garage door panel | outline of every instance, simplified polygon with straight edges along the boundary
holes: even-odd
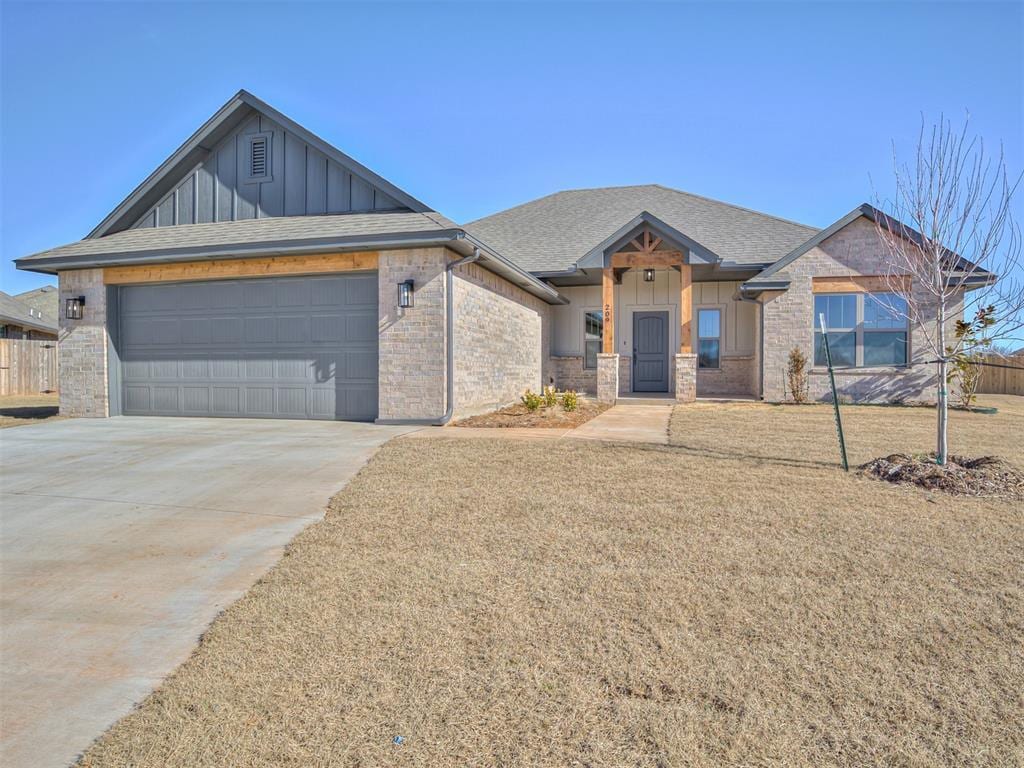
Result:
[[[120,349],[125,414],[195,415],[372,420],[378,414],[376,275],[349,275],[122,287]],[[355,309],[347,302],[353,295],[360,299]],[[373,295],[373,307],[365,304],[368,293]],[[225,296],[234,296],[235,303],[225,302]],[[335,304],[320,303],[330,298]]]
[[[246,387],[246,412],[251,415],[260,416],[274,416],[274,389],[271,387]]]
[[[238,345],[242,343],[244,339],[244,325],[242,319],[237,317],[223,317],[211,323],[211,329],[210,340],[212,344],[225,345]]]
[[[294,281],[280,282],[275,286],[276,290],[275,302],[277,307],[308,307],[310,304],[310,282],[305,280],[300,281]]]
[[[276,342],[276,328],[275,319],[272,315],[262,317],[254,317],[245,319],[245,344],[271,344]]]
[[[308,316],[286,316],[288,317],[278,317],[276,327],[276,341],[279,343],[307,343],[310,339],[310,320]]]
[[[208,387],[191,387],[187,386],[182,388],[182,409],[185,414],[193,415],[191,414],[201,415],[209,412],[210,408],[210,395]]]
[[[181,319],[179,327],[180,339],[182,344],[196,345],[207,344],[211,343],[213,320],[207,317],[193,318],[186,317]]]
[[[256,280],[244,282],[244,306],[248,308],[266,308],[273,307],[275,303],[275,285],[273,280]]]

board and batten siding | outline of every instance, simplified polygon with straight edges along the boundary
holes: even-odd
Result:
[[[396,210],[405,209],[400,203],[260,113],[255,112],[216,146],[205,161],[189,171],[171,191],[133,224],[134,228],[242,220],[267,217]],[[247,182],[249,135],[266,134],[269,138],[270,166],[268,180]]]
[[[615,336],[619,355],[632,355],[632,311],[668,310],[670,315],[670,349],[673,353],[679,349],[679,273],[675,270],[658,270],[653,283],[644,283],[641,271],[630,271],[623,275],[622,284],[615,287],[616,313]],[[697,310],[703,308],[717,308],[722,310],[723,356],[749,356],[755,353],[757,338],[757,306],[735,300],[740,283],[736,281],[716,282],[698,282],[693,284],[693,340],[693,348],[697,346]],[[584,348],[584,312],[602,310],[601,285],[560,287],[559,291],[570,300],[570,305],[551,307],[552,327],[552,354],[559,357],[582,356]]]

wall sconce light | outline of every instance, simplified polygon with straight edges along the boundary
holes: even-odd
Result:
[[[414,306],[414,282],[411,278],[398,283],[398,306],[403,309],[410,308]]]
[[[655,269],[651,268],[645,268],[643,271],[643,278],[644,282],[653,282],[655,279]]]
[[[85,296],[79,296],[77,297],[70,297],[65,299],[65,315],[66,319],[79,320],[83,319],[83,310],[85,303]]]

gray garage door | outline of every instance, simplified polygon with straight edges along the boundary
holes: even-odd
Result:
[[[230,280],[122,287],[118,299],[123,414],[160,415],[314,419],[373,420],[377,414],[377,274]]]

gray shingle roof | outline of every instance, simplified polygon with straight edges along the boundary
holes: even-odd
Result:
[[[708,248],[727,262],[756,265],[770,263],[784,256],[817,232],[816,228],[658,185],[646,185],[562,191],[472,222],[464,227],[468,232],[529,271],[541,272],[571,269],[576,261],[632,219],[646,211]]]
[[[45,331],[56,334],[58,329],[56,318],[37,317],[30,312],[30,306],[17,298],[0,291],[0,323],[16,325],[33,329]]]
[[[56,328],[58,324],[59,296],[57,288],[52,285],[45,285],[38,288],[14,295],[15,299],[40,312],[44,321]]]
[[[459,228],[453,222],[435,212],[384,212],[378,213],[283,217],[127,230],[99,238],[86,239],[37,253],[17,260],[18,267],[31,269],[65,260],[84,261],[90,258],[148,256],[218,255],[231,250],[270,250],[276,247],[341,243],[351,240],[380,240],[391,236],[412,235],[418,233],[437,233]]]

